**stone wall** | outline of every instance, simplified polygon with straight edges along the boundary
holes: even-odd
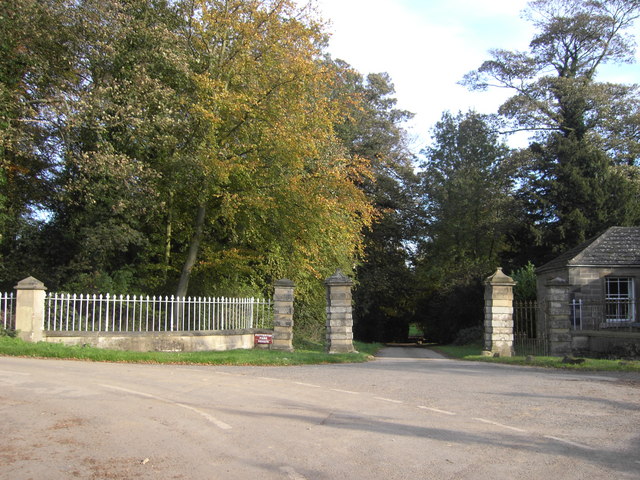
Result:
[[[68,345],[87,345],[100,348],[135,351],[195,351],[245,349],[254,348],[255,334],[273,334],[272,330],[256,329],[172,332],[92,332],[70,331],[49,331],[44,329],[45,299],[46,288],[39,280],[29,277],[16,284],[16,329],[20,338],[29,342],[43,341]],[[280,312],[285,316],[279,317],[282,323],[288,323],[291,330],[292,321],[287,320],[292,313],[292,306],[290,310]],[[292,292],[290,297],[285,297],[292,304]]]
[[[76,345],[80,346],[85,345],[105,349],[144,352],[186,352],[209,351],[222,351],[236,349],[249,349],[254,348],[254,339],[256,334],[273,334],[272,330],[256,329],[245,329],[213,332],[202,331],[194,332],[57,332],[45,331],[42,340],[52,343],[58,343],[71,346]]]

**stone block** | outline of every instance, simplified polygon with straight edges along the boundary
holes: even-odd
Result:
[[[330,321],[326,322],[327,327],[334,328],[339,328],[341,327],[345,329],[351,330],[353,326],[353,320],[349,318],[350,319],[341,319],[343,320],[333,319]]]
[[[559,317],[555,316],[548,319],[548,324],[551,329],[564,329],[568,330],[571,325],[570,317],[563,317],[565,316]]]
[[[285,315],[293,315],[294,311],[294,309],[293,304],[287,303],[281,303],[275,302],[273,308],[276,315],[280,314]]]
[[[356,352],[355,348],[354,348],[352,343],[348,344],[341,345],[333,344],[328,347],[328,354],[332,354],[353,353]]]
[[[288,317],[284,318],[274,318],[274,326],[281,328],[291,329],[294,325],[294,321],[292,317]]]

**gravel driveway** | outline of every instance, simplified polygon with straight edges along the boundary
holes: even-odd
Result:
[[[0,357],[0,439],[0,479],[7,479],[327,479],[586,479],[640,479],[640,386],[637,376],[579,373],[447,360],[426,349],[397,348],[384,350],[379,358],[369,363],[291,367],[245,367],[133,365]]]

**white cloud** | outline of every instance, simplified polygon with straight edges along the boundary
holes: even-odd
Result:
[[[485,39],[469,26],[469,22],[495,22],[495,14],[519,22],[518,13],[526,0],[495,0],[491,3],[466,0],[451,0],[447,2],[425,2],[390,0],[316,0],[323,17],[330,20],[332,36],[329,49],[333,56],[345,60],[362,73],[388,72],[395,84],[399,107],[414,112],[416,117],[411,126],[412,135],[418,136],[418,149],[427,142],[430,128],[445,110],[458,111],[474,108],[482,112],[493,111],[506,96],[501,92],[481,93],[470,92],[458,84],[466,72],[478,67],[487,56],[487,49],[501,45],[490,45],[488,37],[495,38],[496,32],[490,32]]]
[[[430,129],[445,110],[453,111],[474,109],[482,113],[494,112],[510,93],[505,91],[470,92],[458,83],[466,73],[479,67],[483,61],[489,58],[488,50],[492,48],[526,49],[533,32],[531,25],[519,16],[528,0],[314,0],[323,17],[331,22],[329,29],[332,34],[329,50],[333,57],[345,60],[363,74],[383,72],[389,73],[395,85],[399,107],[416,113],[410,132],[418,138],[414,149],[418,150],[428,142]],[[637,66],[634,70],[611,70],[610,81],[636,82],[640,70]]]

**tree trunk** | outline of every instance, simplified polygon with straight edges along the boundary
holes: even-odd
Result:
[[[202,204],[198,206],[195,231],[190,243],[187,257],[183,266],[179,282],[177,289],[176,296],[181,297],[186,296],[191,272],[196,261],[202,237],[206,211],[206,206]]]
[[[173,196],[173,192],[170,192],[168,206],[167,219],[165,243],[164,266],[164,278],[165,284],[167,279],[167,275],[170,267],[171,257],[172,231],[172,220]]]

